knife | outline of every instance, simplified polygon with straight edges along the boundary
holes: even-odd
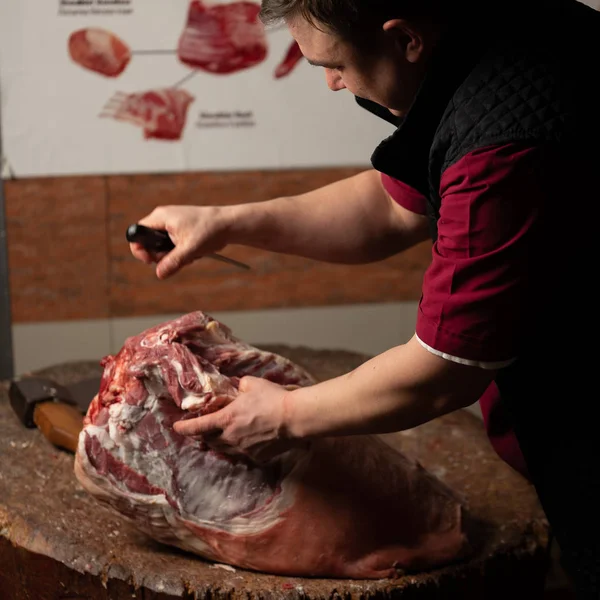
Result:
[[[168,234],[165,230],[152,229],[139,224],[132,224],[127,228],[126,237],[129,242],[135,242],[139,243],[147,250],[151,252],[170,252],[175,246]],[[250,266],[236,260],[215,253],[205,254],[205,256],[230,264],[242,269],[250,270]]]

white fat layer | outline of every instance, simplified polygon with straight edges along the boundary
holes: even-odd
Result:
[[[153,538],[168,544],[172,544],[184,549],[194,551],[208,558],[216,558],[209,545],[200,539],[183,524],[180,515],[168,502],[164,494],[150,496],[121,490],[118,486],[119,482],[112,480],[114,486],[109,488],[105,477],[98,475],[91,463],[85,449],[85,431],[79,437],[75,471],[82,485],[101,501],[115,507],[126,518],[134,522],[136,526]]]
[[[144,406],[133,405],[123,402],[111,404],[108,410],[109,410],[109,414],[113,423],[119,422],[133,426],[139,422],[145,415],[147,411],[144,410]]]
[[[203,382],[203,388],[206,383],[210,383],[210,380],[203,371],[201,371],[197,364],[193,364],[193,370],[198,380]]]
[[[170,364],[175,370],[177,374],[179,382],[181,380],[183,373],[183,368],[182,364],[178,361],[174,361]]]
[[[182,410],[195,410],[201,407],[205,402],[205,398],[193,395],[188,395],[183,398],[181,405]]]
[[[191,365],[196,377],[201,386],[204,396],[189,393],[183,398],[181,406],[182,410],[190,410],[199,408],[206,400],[205,395],[222,392],[233,392],[231,386],[224,387],[219,385],[219,380],[214,376],[205,372],[196,364]],[[183,382],[184,368],[180,361],[173,360],[170,364],[176,371],[180,387],[185,390],[186,387]]]
[[[103,448],[135,472],[145,476],[150,484],[165,491],[166,495],[177,503],[177,512],[166,501],[164,495],[154,496],[131,493],[122,480],[110,477],[110,485],[118,488],[123,495],[146,507],[161,504],[161,515],[172,509],[176,516],[206,528],[222,530],[234,534],[254,534],[268,529],[277,523],[282,512],[292,505],[297,487],[297,480],[307,460],[291,453],[282,458],[281,470],[286,473],[277,496],[269,503],[274,491],[265,481],[264,472],[258,468],[250,468],[242,463],[234,464],[200,448],[199,444],[187,444],[173,443],[178,436],[165,421],[161,403],[171,401],[160,399],[151,391],[143,405],[114,404],[110,407],[108,426],[88,426],[85,431],[91,436],[97,438]],[[149,412],[156,418],[152,431],[152,444],[136,432],[136,427]],[[101,487],[107,488],[105,480]],[[243,516],[256,510],[255,514]]]
[[[194,375],[195,374],[201,384],[203,390],[207,393],[212,391],[213,387],[211,379],[206,373],[200,370],[195,363],[193,366]],[[182,389],[186,389],[182,382],[183,377],[184,373],[183,365],[178,360],[173,360],[170,364],[175,370],[177,374],[178,380]]]

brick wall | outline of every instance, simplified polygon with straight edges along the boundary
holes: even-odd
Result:
[[[206,259],[195,263],[167,282],[157,281],[151,269],[132,258],[125,240],[126,227],[160,204],[228,204],[263,200],[283,195],[302,193],[356,173],[357,169],[260,172],[57,178],[5,181],[12,314],[14,323],[135,316],[184,312],[197,309],[215,311],[315,306],[410,300],[419,299],[421,281],[430,253],[430,245],[425,243],[401,255],[373,265],[359,266],[335,266],[239,247],[227,247],[226,254],[252,264],[252,272],[243,272],[222,263]]]

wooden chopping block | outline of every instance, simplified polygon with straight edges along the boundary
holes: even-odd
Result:
[[[5,383],[0,391],[0,600],[61,600],[65,598],[115,600],[224,599],[294,598],[317,599],[456,598],[461,600],[540,599],[547,563],[548,525],[532,487],[494,454],[479,419],[461,410],[411,431],[383,436],[390,443],[415,458],[464,497],[470,514],[466,523],[474,551],[467,561],[429,572],[403,576],[394,580],[360,581],[292,578],[259,574],[213,563],[154,542],[135,530],[121,516],[100,505],[79,486],[73,474],[73,455],[54,448],[38,431],[23,428],[8,405]],[[264,349],[282,354],[304,366],[319,379],[329,379],[354,368],[370,357],[352,353],[271,346]],[[97,363],[68,363],[37,373],[65,385],[100,372]]]

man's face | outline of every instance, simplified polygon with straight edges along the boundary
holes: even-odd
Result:
[[[396,116],[403,116],[409,109],[424,75],[426,62],[424,53],[419,54],[418,60],[411,54],[409,38],[401,35],[394,31],[390,33],[382,31],[376,49],[371,53],[360,52],[355,46],[333,33],[321,31],[298,15],[287,22],[290,33],[298,43],[303,54],[310,64],[324,68],[328,87],[333,91],[346,89],[354,95],[373,101],[387,108]]]

